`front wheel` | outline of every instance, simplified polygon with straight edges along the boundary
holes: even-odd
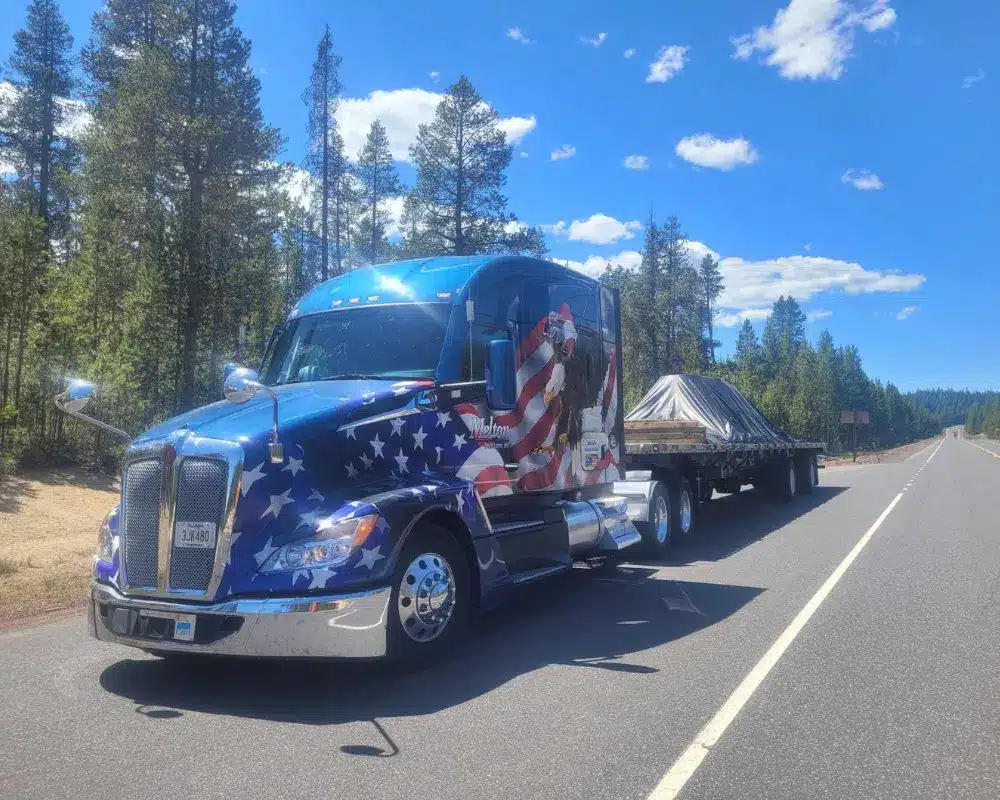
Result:
[[[471,609],[470,577],[464,553],[448,531],[436,525],[425,525],[412,533],[400,553],[394,574],[389,609],[389,655],[403,661],[429,659],[439,655],[460,638],[467,624]]]

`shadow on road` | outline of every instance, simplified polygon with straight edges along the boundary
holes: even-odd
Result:
[[[697,631],[732,615],[764,590],[758,588],[654,579],[657,569],[604,561],[581,565],[562,578],[534,588],[528,597],[479,619],[465,643],[445,660],[422,669],[405,669],[385,663],[345,664],[209,659],[193,659],[173,664],[170,660],[124,660],[107,667],[99,678],[105,690],[133,701],[137,712],[166,722],[188,711],[321,725],[366,720],[379,728],[385,746],[344,745],[345,755],[391,756],[398,749],[376,718],[424,715],[464,703],[534,670],[553,664],[653,678],[658,671],[638,654]]]
[[[689,538],[676,540],[667,557],[660,562],[666,565],[684,565],[702,561],[719,561],[745,548],[827,502],[846,490],[845,487],[817,486],[812,494],[798,496],[788,503],[774,502],[755,490],[746,490],[738,494],[724,495],[702,505],[699,510],[696,533]]]

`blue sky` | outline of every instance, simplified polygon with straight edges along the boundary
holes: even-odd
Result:
[[[437,94],[464,72],[518,138],[507,187],[511,210],[527,223],[547,226],[551,255],[591,270],[608,259],[634,264],[648,213],[678,215],[697,255],[709,249],[722,257],[727,284],[721,323],[737,323],[745,315],[758,323],[773,296],[791,291],[811,315],[810,338],[828,326],[837,342],[858,344],[868,372],[907,389],[937,385],[1000,389],[1000,345],[995,318],[1000,307],[1000,270],[993,236],[1000,219],[997,32],[1000,28],[1000,4],[983,0],[954,3],[925,0],[702,0],[663,2],[427,3],[268,2],[240,2],[237,22],[251,39],[265,117],[287,137],[286,159],[298,162],[302,155],[306,112],[300,99],[324,22],[332,27],[347,100],[340,111],[348,146],[359,141],[373,115],[382,116],[400,156],[418,124],[432,114]],[[80,45],[87,38],[94,1],[66,0],[62,8]],[[0,22],[0,58],[5,58],[24,13],[8,0]],[[737,327],[720,328],[725,352],[731,348]],[[403,179],[412,180],[410,165],[400,163]]]

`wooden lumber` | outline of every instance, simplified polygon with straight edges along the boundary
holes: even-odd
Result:
[[[678,444],[701,444],[705,442],[706,427],[682,420],[666,420],[664,421],[625,421],[625,428],[626,440],[633,442],[637,441]]]

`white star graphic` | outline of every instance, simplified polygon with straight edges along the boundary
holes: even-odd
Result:
[[[283,468],[282,471],[291,471],[293,478],[301,471],[306,471],[302,465],[304,459],[296,459],[290,456],[288,465]]]
[[[307,501],[315,500],[324,501],[326,499],[317,489],[313,488],[311,491]]]
[[[277,548],[271,546],[272,537],[269,537],[262,550],[256,553],[254,557],[258,567],[262,565]]]
[[[322,515],[318,509],[299,515],[299,523],[296,525],[295,530],[304,525],[314,529]]]
[[[427,435],[423,431],[422,425],[417,432],[412,435],[415,442],[414,449],[423,449],[423,442]]]
[[[408,458],[401,450],[397,455],[392,458],[399,464],[400,473],[409,473],[406,465]]]
[[[437,497],[438,486],[433,484],[428,484],[425,488],[429,493],[436,497]]]
[[[368,405],[374,403],[376,399],[375,393],[370,393],[369,399],[367,399],[361,404],[364,405]]]
[[[312,579],[308,589],[325,588],[328,581],[334,574],[334,570],[324,569],[312,569]]]
[[[362,451],[360,458],[366,470],[371,470],[374,463],[374,459],[368,458]]]
[[[381,533],[388,529],[389,525],[387,521],[384,517],[380,516],[375,526],[377,530]]]
[[[466,500],[463,492],[461,490],[457,495],[457,500],[458,510],[460,513],[463,511]]]
[[[246,496],[253,484],[265,476],[263,470],[264,462],[261,462],[258,466],[251,470],[243,472],[241,487],[242,496]]]
[[[304,577],[309,578],[309,570],[305,569],[299,569],[292,572],[292,584],[295,584],[299,577]]]
[[[447,425],[450,421],[450,414],[445,412],[437,412],[437,423],[434,427],[447,427]]]
[[[392,427],[392,431],[390,437],[393,435],[400,435],[403,427],[405,423],[405,419],[400,418],[389,420]]]
[[[456,434],[455,439],[453,446],[460,450],[463,447],[467,444],[464,434],[460,435]]]
[[[261,520],[269,514],[277,518],[283,506],[289,504],[294,504],[294,502],[289,496],[291,488],[279,495],[270,495],[270,504],[261,516]]]
[[[370,445],[372,446],[374,455],[379,458],[383,458],[382,447],[386,444],[379,439],[378,433],[376,433],[374,440],[370,441]]]
[[[349,478],[356,480],[359,474],[358,470],[354,467],[353,462],[347,462],[346,468]]]
[[[356,427],[351,427],[346,430],[345,435],[347,439],[354,439],[356,442]]]
[[[231,565],[232,554],[236,542],[242,534],[242,531],[236,531],[232,534],[229,545],[229,549],[226,560],[225,565]]]
[[[119,577],[120,569],[116,569],[114,573],[111,578],[111,582],[116,585],[117,585],[119,581]]]
[[[381,545],[379,545],[369,550],[370,549],[361,548],[362,556],[358,566],[364,565],[370,572],[374,567],[375,563],[385,557],[380,553]]]
[[[409,391],[409,386],[400,386],[392,390],[394,396],[399,396],[405,394]]]
[[[440,463],[441,457],[442,451],[443,453],[443,448],[435,445],[434,450],[436,451],[437,459],[437,463]]]

